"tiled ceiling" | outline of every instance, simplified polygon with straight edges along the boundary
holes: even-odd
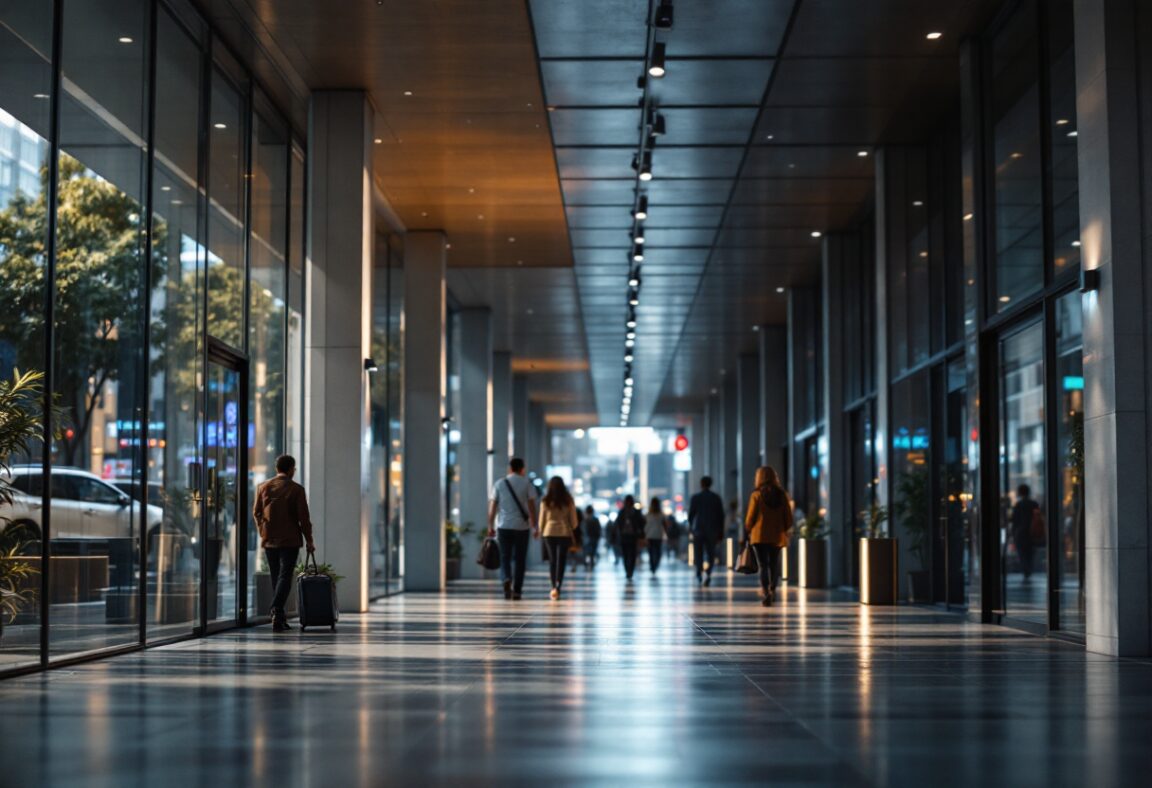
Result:
[[[958,106],[958,48],[965,35],[985,24],[1001,0],[674,0],[675,26],[656,32],[649,26],[658,0],[416,0],[326,3],[299,0],[202,0],[201,4],[301,125],[300,98],[308,89],[366,88],[380,113],[376,177],[406,227],[446,229],[452,241],[450,287],[459,304],[493,307],[497,348],[511,351],[530,376],[530,391],[557,423],[618,422],[624,367],[631,215],[639,184],[630,163],[641,141],[642,95],[664,115],[667,131],[653,150],[654,179],[643,187],[649,203],[634,369],[633,424],[672,420],[697,411],[738,354],[755,348],[754,324],[783,323],[785,298],[776,289],[817,283],[821,243],[810,232],[846,228],[867,213],[874,189],[871,153],[878,145],[920,142]],[[667,76],[636,87],[653,39],[667,44]]]

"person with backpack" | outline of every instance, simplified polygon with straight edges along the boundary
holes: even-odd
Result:
[[[491,492],[488,520],[488,535],[496,537],[500,546],[501,564],[501,577],[505,599],[520,600],[526,569],[530,533],[537,535],[536,493],[533,485],[526,477],[526,466],[523,459],[516,457],[509,461],[509,473],[494,485]]]
[[[600,520],[592,506],[587,506],[584,513],[584,518],[581,526],[584,542],[584,557],[586,568],[590,569],[594,567],[598,560],[598,553],[602,532]]]
[[[680,523],[673,514],[669,514],[666,518],[665,526],[666,542],[667,549],[670,559],[676,559],[679,557],[681,533]]]
[[[541,502],[540,517],[540,530],[547,548],[552,588],[550,594],[552,600],[559,600],[570,548],[577,539],[576,531],[579,523],[578,510],[562,478],[554,475],[550,480]]]
[[[793,525],[793,505],[780,480],[778,473],[771,467],[764,466],[757,469],[755,476],[755,487],[750,496],[744,522],[744,538],[753,547],[757,559],[763,606],[772,606],[776,589],[779,583],[781,552],[789,543]]]
[[[624,498],[621,509],[616,518],[616,535],[618,540],[627,580],[632,581],[638,554],[638,542],[644,536],[645,522],[645,517],[636,507],[635,500],[631,494]]]

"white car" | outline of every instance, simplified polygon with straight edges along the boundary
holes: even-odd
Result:
[[[158,527],[163,519],[163,509],[149,504],[146,509],[146,528],[140,528],[141,506],[125,493],[93,473],[75,468],[53,468],[51,472],[51,539],[100,539],[135,536]],[[41,536],[43,475],[41,466],[14,466],[4,477],[15,491],[11,505],[0,505],[0,516],[9,522],[0,522],[0,528],[23,527],[29,537],[37,539]]]

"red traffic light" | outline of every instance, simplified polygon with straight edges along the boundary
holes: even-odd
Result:
[[[684,434],[678,434],[674,441],[674,447],[676,451],[683,451],[689,447],[689,439]]]

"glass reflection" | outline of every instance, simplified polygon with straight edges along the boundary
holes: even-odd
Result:
[[[1081,633],[1085,632],[1085,567],[1083,550],[1085,526],[1084,476],[1085,470],[1082,329],[1081,294],[1071,293],[1056,301],[1056,360],[1055,381],[1059,411],[1055,426],[1057,432],[1056,445],[1061,453],[1059,460],[1060,476],[1057,480],[1059,504],[1057,530],[1059,563],[1058,574],[1060,629]]]
[[[1046,512],[1044,508],[1046,486],[1045,460],[1043,325],[1037,322],[1001,340],[1000,388],[1001,424],[1000,466],[1002,587],[1005,612],[1012,617],[1047,625]]]

